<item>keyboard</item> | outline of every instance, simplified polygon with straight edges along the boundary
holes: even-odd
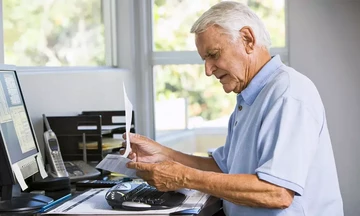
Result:
[[[126,182],[126,180],[122,179],[118,180],[84,180],[76,182],[76,191],[81,191],[86,190],[90,188],[110,188],[121,183]]]
[[[181,205],[187,196],[181,193],[172,191],[164,192],[159,192],[156,188],[151,186],[146,183],[142,183],[137,185],[129,190],[125,191],[122,184],[116,185],[109,189],[105,196],[106,199],[109,205],[114,209],[134,210],[138,211],[145,210],[156,210],[172,208]]]

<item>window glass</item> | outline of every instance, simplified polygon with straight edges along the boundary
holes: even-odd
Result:
[[[167,132],[173,130],[181,130],[202,127],[227,127],[228,119],[234,108],[236,101],[236,95],[233,93],[225,93],[220,82],[213,76],[209,77],[204,74],[204,65],[158,65],[154,66],[155,78],[155,90],[156,94],[155,111],[155,125],[157,134]]]
[[[153,25],[154,51],[171,51],[196,50],[194,39],[194,35],[189,33],[192,25],[202,13],[221,0],[203,0],[199,1],[189,0],[154,0],[153,11]],[[272,47],[285,47],[285,19],[284,0],[237,0],[240,2],[248,4],[264,22],[270,33],[272,42]]]
[[[4,38],[5,60],[5,64],[14,64],[18,66],[96,66],[105,64],[105,55],[104,26],[102,20],[101,0],[29,0],[25,1],[21,0],[3,0],[3,16]]]

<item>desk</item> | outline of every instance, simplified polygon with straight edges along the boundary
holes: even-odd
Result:
[[[199,213],[195,214],[194,212],[188,211],[184,211],[175,213],[167,214],[159,214],[159,216],[170,215],[194,215],[207,216],[215,214],[222,207],[220,199],[213,197],[209,197]],[[116,214],[116,211],[109,210],[105,210],[102,214],[102,204],[95,203],[91,203],[89,202],[90,205],[100,206],[100,208],[95,210],[96,211],[88,211],[87,213],[83,214],[75,213],[71,213],[70,210],[69,211],[69,214],[64,214],[63,212],[60,214],[65,215],[90,215],[88,214],[95,215],[104,215],[104,214],[111,215],[147,215],[141,212],[138,212],[138,214],[133,214],[136,212],[133,212],[129,211],[130,214],[124,213],[124,211],[118,214]],[[76,201],[71,203],[66,207],[63,209],[69,209],[76,208],[76,204],[75,205],[75,207],[73,207],[75,202],[78,203],[79,201]],[[78,192],[75,192],[74,195],[73,199],[77,200],[76,199],[77,196],[81,196],[82,193]],[[52,207],[49,211],[61,205],[62,203],[57,204],[59,205]],[[81,207],[77,206],[79,209],[84,208],[85,205]],[[82,203],[82,199],[77,199],[81,201],[80,202],[81,203]],[[53,215],[55,214],[51,214],[49,215]],[[154,215],[156,214],[152,214],[150,215]],[[96,199],[93,200],[96,201]]]
[[[190,214],[177,213],[169,214],[172,215],[184,215],[188,216],[190,215],[205,216],[209,216],[213,215],[219,211],[222,207],[222,201],[218,198],[211,196],[207,201],[205,205],[202,209],[199,214],[194,214],[188,213]]]

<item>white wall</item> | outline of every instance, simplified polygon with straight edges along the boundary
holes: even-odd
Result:
[[[291,66],[306,75],[314,81],[320,92],[327,112],[327,116],[337,167],[346,216],[360,216],[360,186],[360,163],[359,159],[360,147],[359,143],[360,125],[360,15],[360,1],[348,0],[289,0],[289,48],[290,62]]]
[[[49,116],[76,115],[86,110],[120,110],[125,108],[124,104],[123,89],[123,81],[125,81],[126,88],[128,96],[131,101],[135,101],[134,86],[129,82],[131,73],[129,71],[117,69],[85,69],[87,70],[51,72],[18,72],[20,82],[28,110],[32,120],[40,147],[43,148],[43,127],[42,114]]]

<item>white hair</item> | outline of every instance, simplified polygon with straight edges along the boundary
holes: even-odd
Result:
[[[226,33],[230,34],[231,38],[234,42],[238,39],[239,35],[239,30],[245,26],[249,26],[253,30],[256,40],[257,44],[266,48],[269,49],[271,45],[271,41],[269,33],[266,28],[264,24],[261,20],[248,6],[238,2],[228,1],[223,1],[211,7],[211,8],[201,15],[201,16],[193,25],[190,32],[197,34],[206,31],[207,28],[213,25],[216,25],[224,29]]]

